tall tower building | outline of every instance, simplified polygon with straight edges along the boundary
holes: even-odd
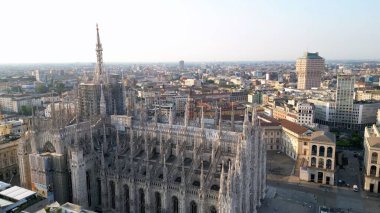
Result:
[[[79,86],[78,97],[79,116],[81,121],[97,119],[97,116],[101,114],[102,107],[103,107],[107,115],[116,114],[123,114],[125,107],[123,102],[122,91],[123,84],[119,75],[114,74],[110,76],[105,70],[103,66],[103,50],[99,34],[99,30],[98,25],[96,27],[97,35],[96,52],[97,60],[92,81],[85,82],[81,82]],[[103,90],[103,106],[101,106],[101,90]]]
[[[183,60],[182,60],[180,61],[179,62],[179,69],[180,71],[184,70],[185,65]]]
[[[320,86],[321,80],[321,76],[324,70],[325,65],[325,61],[324,58],[320,57],[318,52],[313,53],[305,52],[304,56],[300,58],[297,59],[296,64],[296,70],[298,79],[297,88],[298,89],[304,89],[319,88]]]
[[[335,115],[334,121],[340,125],[343,125],[342,128],[351,128],[350,124],[354,124],[354,114],[353,116],[354,108],[354,92],[355,76],[351,75],[338,75],[337,78],[337,82],[335,98],[335,102],[336,106]]]

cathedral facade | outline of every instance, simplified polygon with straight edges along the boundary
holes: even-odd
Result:
[[[199,125],[193,125],[189,118],[190,112],[189,101],[187,104],[184,119],[175,118],[174,113],[170,112],[168,119],[163,123],[159,113],[149,116],[143,104],[138,103],[131,92],[126,93],[124,85],[119,93],[110,93],[111,88],[115,88],[108,79],[109,75],[103,72],[102,61],[102,50],[98,33],[97,50],[97,63],[93,80],[81,88],[94,95],[83,95],[78,91],[76,109],[53,108],[51,118],[33,117],[28,131],[19,144],[18,154],[22,186],[32,189],[52,200],[56,200],[61,203],[68,201],[99,212],[164,213],[254,213],[265,195],[266,187],[266,150],[255,108],[252,111],[252,119],[250,120],[246,109],[243,126],[238,130],[223,126],[220,115],[214,127],[205,126],[202,109]],[[80,115],[87,112],[86,116]]]

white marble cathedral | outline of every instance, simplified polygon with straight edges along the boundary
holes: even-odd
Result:
[[[121,84],[121,92],[109,92],[118,87],[103,70],[102,59],[102,49],[98,31],[97,38],[97,63],[93,80],[86,80],[79,85],[75,110],[60,105],[59,109],[52,108],[51,118],[45,118],[34,114],[28,131],[20,143],[18,153],[22,186],[36,190],[44,196],[61,203],[69,201],[99,212],[174,213],[253,213],[260,204],[260,200],[264,198],[266,187],[266,153],[257,116],[253,107],[251,122],[246,109],[243,127],[238,133],[235,127],[222,127],[221,115],[213,128],[206,127],[203,121],[203,110],[199,124],[191,126],[189,101],[186,108],[184,119],[175,118],[172,112],[164,123],[158,113],[149,117],[143,105],[138,103],[134,95]],[[122,107],[118,109],[117,103],[122,103]]]

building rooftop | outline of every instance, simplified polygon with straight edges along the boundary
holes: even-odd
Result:
[[[295,133],[300,135],[303,134],[309,130],[309,129],[298,124],[287,120],[281,120],[280,122],[282,127],[283,127]]]
[[[300,58],[307,59],[322,59],[324,58],[320,57],[318,52],[310,53],[312,52],[305,52],[303,56],[303,57]]]
[[[2,208],[13,204],[15,203],[4,199],[1,199],[0,197],[0,209],[2,209]]]
[[[13,187],[7,189],[0,192],[0,195],[13,199],[17,201],[24,199],[32,195],[36,194],[36,192],[23,188],[17,186],[13,186]]]
[[[376,148],[380,148],[380,137],[368,137],[367,140],[370,147]]]
[[[68,203],[64,203],[66,204],[61,205],[61,207],[63,211],[63,212],[70,211],[68,212],[80,213],[78,212],[85,213],[94,213],[94,211],[87,210],[80,206],[72,203],[66,202]]]
[[[334,134],[329,132],[321,131],[315,131],[317,132],[312,132],[310,138],[312,142],[319,142],[335,144],[336,142],[336,138]]]
[[[8,183],[7,183],[0,181],[0,191],[5,190],[5,189],[10,187],[11,185]]]
[[[279,126],[280,124],[280,122],[276,119],[272,117],[267,116],[263,114],[259,114],[261,115],[258,115],[258,117],[260,121],[260,125],[263,126]]]

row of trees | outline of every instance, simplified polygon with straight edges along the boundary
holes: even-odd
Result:
[[[49,90],[53,90],[58,93],[60,94],[65,91],[65,84],[61,82],[57,82],[59,83],[50,84],[46,86],[45,84],[40,84],[36,86],[35,91],[37,93],[45,93],[49,91]]]

